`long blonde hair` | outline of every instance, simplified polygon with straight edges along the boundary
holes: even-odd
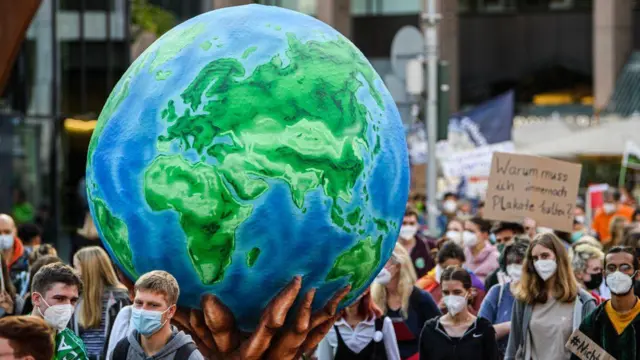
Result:
[[[528,304],[545,303],[548,295],[546,289],[545,282],[536,272],[532,255],[532,250],[536,245],[540,245],[552,251],[556,257],[557,269],[554,275],[555,279],[555,286],[553,290],[553,295],[559,302],[572,302],[578,294],[578,285],[572,268],[569,261],[569,256],[560,239],[554,233],[542,233],[535,236],[527,250],[523,264],[523,269],[520,283],[516,286],[515,293],[515,298]]]
[[[119,282],[110,260],[106,252],[98,246],[84,247],[76,253],[74,257],[74,264],[78,264],[82,279],[85,286],[82,298],[82,303],[78,318],[80,325],[84,328],[94,328],[99,327],[103,314],[103,295],[106,287],[123,287],[123,285]]]
[[[611,241],[607,244],[608,248],[614,247],[615,246],[622,245],[623,242],[625,226],[627,222],[626,218],[622,216],[614,216],[610,221],[609,225],[609,229],[611,236]]]
[[[402,302],[401,315],[406,318],[408,316],[409,300],[417,280],[417,276],[410,256],[406,249],[400,244],[397,243],[391,257],[392,262],[401,265],[399,273],[399,277],[398,290],[401,296]],[[386,314],[388,310],[387,299],[388,291],[386,286],[378,284],[374,282],[371,286],[371,294],[376,305]]]

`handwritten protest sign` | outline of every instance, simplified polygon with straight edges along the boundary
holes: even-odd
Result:
[[[582,360],[617,360],[599,346],[578,329],[576,329],[570,337],[565,347]]]
[[[527,217],[536,220],[540,226],[548,227],[557,230],[571,232],[573,228],[574,212],[582,165],[534,156],[497,152],[493,154],[486,198],[485,217],[489,219],[505,221],[520,221]]]

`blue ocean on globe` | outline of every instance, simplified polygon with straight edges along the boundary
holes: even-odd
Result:
[[[179,305],[199,309],[202,294],[213,293],[232,311],[241,330],[254,330],[263,309],[297,274],[303,277],[301,295],[316,287],[313,309],[319,309],[339,290],[349,284],[353,287],[341,306],[354,301],[368,287],[393,252],[409,190],[409,166],[403,127],[394,101],[370,63],[350,41],[329,26],[307,15],[276,7],[249,5],[222,9],[197,16],[167,32],[136,59],[112,91],[102,111],[89,146],[86,179],[91,213],[104,245],[118,267],[133,280],[151,270],[166,270],[177,278],[181,291]]]

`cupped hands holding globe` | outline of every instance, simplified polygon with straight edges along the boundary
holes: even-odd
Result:
[[[173,319],[174,323],[183,330],[191,334],[203,355],[208,359],[253,360],[263,359],[284,360],[298,359],[307,352],[314,349],[335,323],[338,304],[350,290],[349,285],[337,294],[320,311],[312,312],[311,306],[315,293],[313,289],[307,292],[297,310],[293,311],[293,304],[301,289],[301,277],[296,277],[285,289],[272,300],[264,311],[257,329],[251,334],[240,331],[236,326],[233,313],[212,294],[204,295],[202,301],[202,310],[180,308]]]
[[[306,15],[276,7],[251,5],[216,10],[186,21],[159,38],[128,69],[110,95],[100,115],[88,149],[86,184],[90,210],[99,234],[115,264],[132,280],[151,270],[166,270],[178,280],[181,292],[176,323],[191,334],[210,357],[261,359],[290,359],[315,346],[332,326],[336,313],[364,292],[393,252],[409,191],[408,157],[403,125],[392,97],[367,59],[349,40],[324,23]]]

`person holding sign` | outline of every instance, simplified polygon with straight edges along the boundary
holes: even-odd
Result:
[[[611,289],[612,298],[600,305],[588,316],[584,320],[580,326],[580,331],[590,339],[599,347],[618,360],[625,360],[640,359],[640,352],[637,348],[640,343],[640,302],[633,290],[634,281],[638,278],[639,263],[632,248],[619,246],[611,248],[605,258],[604,276],[606,284]],[[574,354],[571,358],[576,360],[585,358]],[[576,343],[581,340],[575,339]],[[578,344],[577,348],[582,349]]]
[[[467,304],[471,295],[471,289],[472,283],[470,274],[464,269],[460,267],[447,267],[443,272],[441,278],[444,301],[447,308],[447,314],[430,320],[425,324],[420,337],[420,360],[476,359],[481,360],[497,360],[499,355],[496,342],[495,331],[491,323],[486,318],[476,317],[470,313]]]
[[[525,255],[520,283],[516,286],[514,295],[516,300],[512,313],[510,335],[504,360],[524,359],[529,360],[568,360],[572,354],[564,347],[573,331],[579,327],[581,322],[595,307],[595,301],[588,292],[579,288],[568,258],[567,252],[560,240],[552,233],[544,233],[536,235]]]

